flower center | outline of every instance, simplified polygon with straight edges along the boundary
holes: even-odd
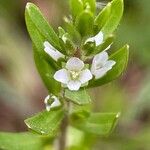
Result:
[[[75,79],[79,78],[80,72],[74,71],[70,71],[70,75],[72,80],[77,80]]]
[[[48,99],[47,104],[47,105],[51,105],[55,100],[56,99],[52,97]]]

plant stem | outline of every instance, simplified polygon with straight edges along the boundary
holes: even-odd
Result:
[[[59,139],[59,144],[58,142],[59,146],[58,144],[58,150],[65,150],[66,146],[67,134],[67,128],[69,124],[68,111],[67,112],[62,122],[61,127],[60,126],[61,131]],[[69,102],[67,105],[67,109],[69,110]]]

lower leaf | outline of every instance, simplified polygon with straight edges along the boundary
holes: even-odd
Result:
[[[45,135],[52,136],[52,137],[56,135],[57,131],[62,120],[64,116],[64,110],[60,109],[47,112],[49,111],[44,111],[32,117],[25,120],[25,124],[29,127],[28,128],[40,134]]]

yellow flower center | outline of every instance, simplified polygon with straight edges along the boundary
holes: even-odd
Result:
[[[80,72],[74,71],[70,71],[70,75],[72,80],[77,80],[75,79],[79,78]]]

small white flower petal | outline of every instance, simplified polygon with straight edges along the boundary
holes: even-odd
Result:
[[[50,99],[50,95],[49,95],[44,99],[44,103],[47,104],[48,100]]]
[[[91,70],[92,74],[95,74],[95,71],[103,67],[106,63],[108,59],[108,53],[104,51],[94,56],[92,63]]]
[[[66,68],[69,70],[77,71],[81,71],[82,70],[84,66],[84,62],[78,58],[77,57],[73,57],[69,59],[66,64]]]
[[[45,46],[44,50],[49,56],[50,54],[50,58],[51,57],[56,61],[61,58],[64,58],[65,56],[53,47],[50,43],[46,41],[45,43],[44,41],[44,46]]]
[[[100,31],[94,38],[94,40],[96,44],[96,46],[97,46],[103,43],[103,38],[104,40],[103,33]]]
[[[109,57],[107,52],[105,51],[102,52],[94,56],[94,60],[93,58],[94,63],[99,63],[103,64],[107,62],[105,61],[107,61]]]
[[[83,70],[80,74],[80,75],[79,79],[82,84],[86,83],[87,82],[92,79],[92,75],[89,69],[87,69]]]
[[[60,69],[62,70],[58,70],[54,75],[54,79],[64,84],[67,84],[70,78],[69,75],[68,71],[65,69]]]
[[[59,107],[61,104],[59,100],[56,96],[53,96],[51,97],[55,99],[53,103],[51,104],[51,108]]]
[[[103,38],[104,40],[103,33],[100,31],[98,34],[93,37],[89,38],[85,41],[85,45],[87,42],[95,42],[96,46],[97,46],[103,43]]]
[[[113,69],[111,68],[117,63],[115,61],[111,60],[109,60],[109,62],[108,60],[104,66],[106,69],[107,67],[107,70]]]
[[[50,109],[53,108],[61,106],[61,104],[59,100],[56,96],[52,95],[48,95],[45,99],[44,102],[46,106],[46,110],[48,111],[52,110]],[[48,101],[48,100],[50,99],[54,100],[50,105]]]
[[[95,72],[94,77],[95,75],[95,79],[98,79],[102,77],[106,74],[108,70],[104,68],[102,68],[96,71]]]
[[[46,105],[46,110],[49,111],[50,111],[51,107],[50,105]]]
[[[77,80],[73,80],[69,81],[67,85],[69,89],[69,90],[74,91],[78,91],[81,86],[81,82]]]

